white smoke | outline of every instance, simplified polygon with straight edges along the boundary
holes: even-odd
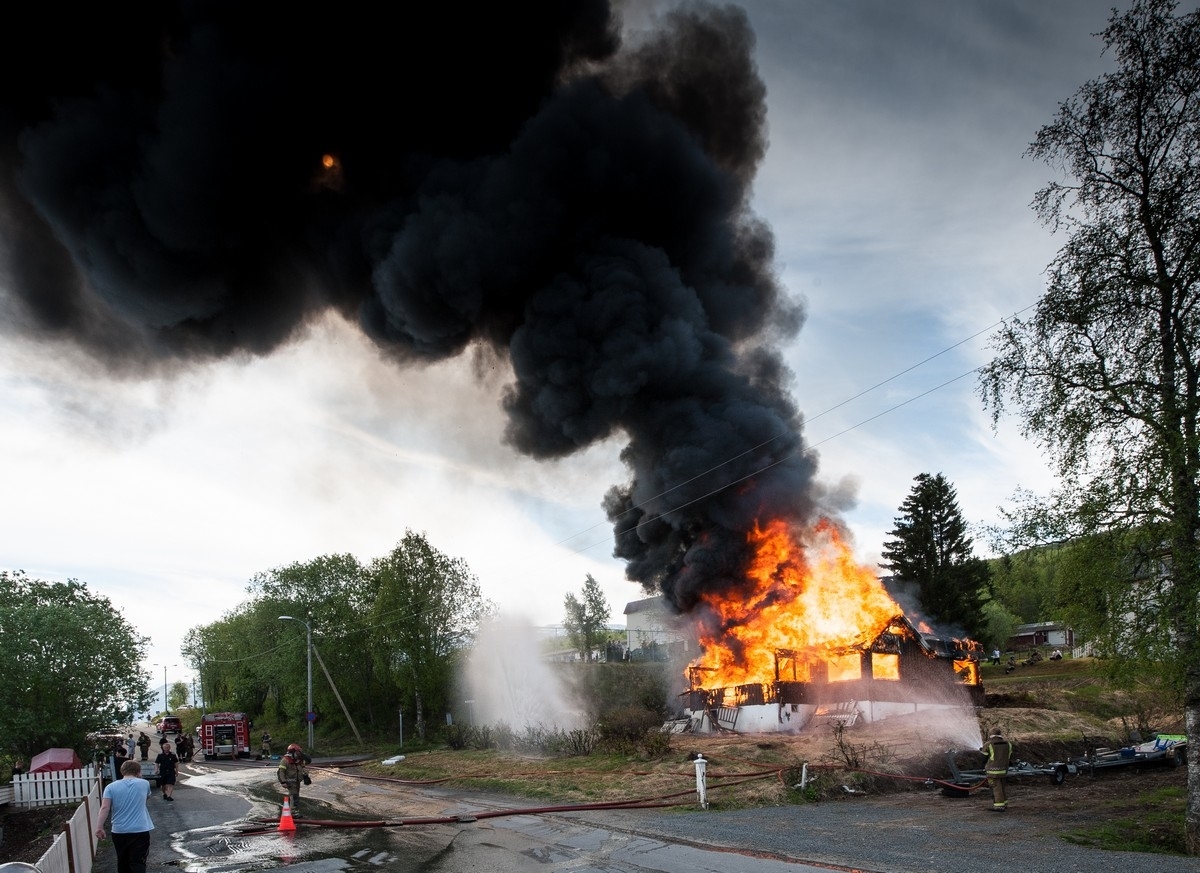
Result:
[[[475,724],[488,725],[505,724],[517,730],[533,726],[573,729],[583,724],[583,714],[559,673],[555,672],[544,656],[536,630],[527,619],[510,616],[501,616],[481,627],[464,678],[464,688],[471,702],[468,709]]]

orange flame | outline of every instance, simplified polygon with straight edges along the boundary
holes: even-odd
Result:
[[[755,547],[755,559],[748,575],[749,588],[730,595],[708,594],[702,600],[716,620],[699,629],[703,654],[689,666],[702,672],[706,688],[775,682],[775,654],[777,650],[825,650],[830,680],[857,678],[862,670],[861,658],[836,651],[860,642],[902,611],[870,568],[857,563],[835,524],[822,520],[801,544],[797,533],[784,521],[773,521],[751,532],[748,539]],[[879,674],[888,667],[871,668],[876,678],[891,678]]]

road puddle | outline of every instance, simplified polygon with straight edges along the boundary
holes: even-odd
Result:
[[[260,770],[248,772],[215,769],[194,774],[188,784],[208,791],[236,793],[252,802],[252,809],[244,819],[212,827],[200,828],[171,834],[172,848],[179,858],[173,866],[189,873],[229,873],[280,868],[315,873],[376,869],[413,869],[445,849],[447,835],[433,836],[431,828],[394,825],[354,826],[355,822],[376,821],[310,797],[303,797],[295,831],[279,831],[280,795]],[[338,796],[351,807],[353,798]]]

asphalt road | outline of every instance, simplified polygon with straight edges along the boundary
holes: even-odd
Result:
[[[625,873],[686,870],[692,873],[816,873],[827,868],[741,853],[732,867],[730,852],[627,833],[561,817],[514,815],[490,820],[361,829],[342,829],[309,825],[315,816],[324,821],[348,818],[347,809],[364,818],[355,801],[356,787],[373,795],[375,808],[393,802],[396,819],[440,809],[439,815],[464,815],[496,808],[455,793],[384,789],[342,777],[316,775],[321,788],[302,800],[297,833],[278,831],[278,799],[270,766],[197,763],[183,766],[175,802],[163,802],[156,793],[149,805],[155,822],[149,866],[218,873],[287,867],[292,871],[314,873],[376,869],[424,871],[431,873],[516,873],[526,870]],[[115,873],[115,856],[106,842],[93,869],[99,873]]]
[[[171,865],[186,869],[180,863],[179,840],[181,835],[192,832],[201,833],[215,828],[222,831],[224,823],[238,820],[249,814],[253,804],[244,793],[217,786],[202,786],[197,782],[190,782],[185,778],[177,783],[174,802],[166,802],[157,788],[147,802],[155,828],[151,835],[151,847],[147,865],[151,869]],[[110,840],[105,840],[100,845],[93,869],[96,873],[116,873],[116,861]],[[180,771],[191,765],[183,764]]]
[[[1044,828],[1036,827],[1017,808],[999,815],[988,810],[990,797],[955,801],[932,792],[783,807],[710,813],[665,814],[653,811],[587,813],[585,818],[594,824],[687,843],[750,849],[773,856],[801,859],[814,865],[876,873],[1199,873],[1200,859],[1147,853],[1111,852],[1072,844]]]
[[[362,782],[345,775],[319,771],[301,804],[304,812],[296,833],[278,832],[279,799],[270,765],[194,763],[183,767],[174,803],[150,799],[156,829],[152,837],[151,868],[170,865],[180,870],[217,873],[288,866],[295,873],[328,873],[373,869],[452,873],[536,871],[570,873],[801,873],[851,869],[868,873],[1012,873],[1199,873],[1200,860],[1170,856],[1106,852],[1067,843],[1017,810],[991,815],[982,799],[950,800],[934,792],[752,810],[650,810],[594,811],[537,815],[519,814],[529,801],[443,790]],[[462,821],[355,829],[314,826],[309,822],[375,818],[395,820],[461,815]],[[103,873],[116,870],[107,842],[94,869]],[[510,809],[513,814],[471,821],[472,813]]]

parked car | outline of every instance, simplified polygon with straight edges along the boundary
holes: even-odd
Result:
[[[175,716],[163,716],[157,724],[157,733],[161,736],[165,737],[172,733],[179,735],[183,732],[181,720]]]

